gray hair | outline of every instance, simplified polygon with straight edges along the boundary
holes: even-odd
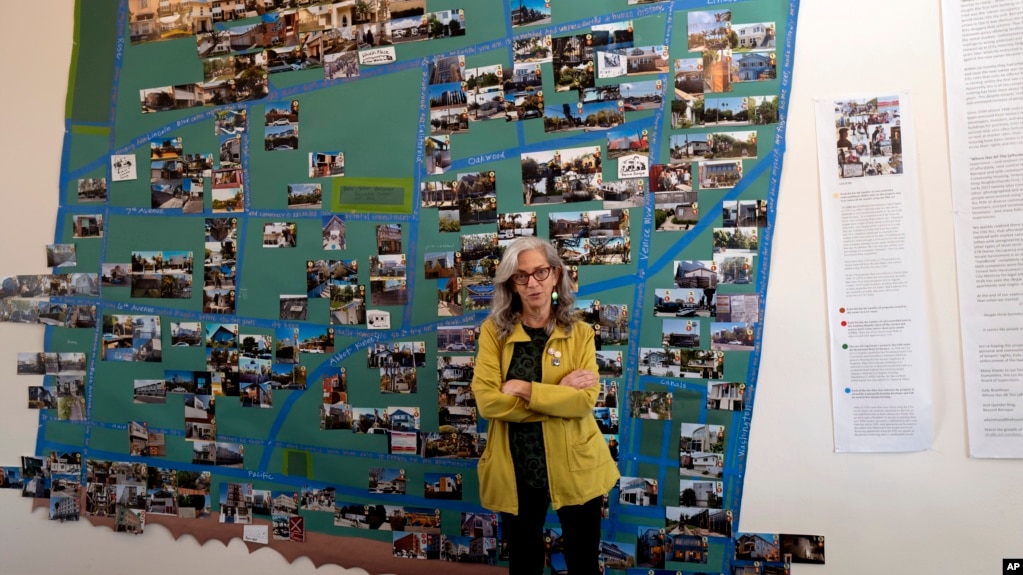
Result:
[[[523,237],[514,241],[506,248],[496,269],[494,283],[494,294],[489,317],[494,323],[497,330],[498,338],[503,340],[510,335],[521,318],[522,306],[521,300],[511,285],[511,276],[518,271],[518,258],[521,253],[536,250],[542,253],[553,271],[557,269],[558,279],[555,290],[558,294],[557,305],[553,305],[553,313],[545,329],[549,336],[556,326],[560,326],[566,333],[570,333],[577,315],[574,307],[575,297],[572,291],[572,282],[568,275],[564,262],[558,253],[556,247],[549,242],[536,237]]]

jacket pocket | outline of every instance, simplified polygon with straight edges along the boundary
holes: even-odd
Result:
[[[603,440],[598,431],[594,431],[585,435],[580,439],[574,441],[572,435],[568,435],[568,444],[567,448],[569,469],[573,471],[582,471],[594,469],[600,462],[598,447],[603,444]]]
[[[494,461],[486,452],[478,461],[477,468],[481,505],[489,509],[501,509],[508,504],[508,497],[509,491],[506,477],[502,477],[501,470],[493,465]],[[515,493],[513,485],[510,493]]]

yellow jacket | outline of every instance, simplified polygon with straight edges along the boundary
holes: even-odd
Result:
[[[486,448],[478,463],[481,504],[489,510],[519,514],[514,468],[509,445],[508,422],[542,422],[550,494],[554,510],[566,505],[578,505],[609,492],[619,477],[619,472],[592,414],[599,392],[598,385],[583,390],[557,385],[563,376],[580,367],[597,373],[593,330],[587,323],[577,322],[569,335],[559,327],[552,333],[544,350],[541,382],[533,382],[530,402],[501,392],[516,341],[530,341],[520,323],[504,341],[499,340],[493,322],[488,319],[482,324],[472,386],[480,416],[489,420]],[[556,357],[559,365],[553,365]],[[552,355],[549,350],[561,355]]]

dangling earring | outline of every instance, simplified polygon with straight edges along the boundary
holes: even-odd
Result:
[[[558,299],[559,295],[557,291],[555,291],[557,290],[553,291],[551,295],[552,305],[557,305],[558,303]]]

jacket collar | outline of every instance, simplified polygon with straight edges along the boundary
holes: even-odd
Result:
[[[506,343],[525,342],[530,341],[530,337],[525,331],[520,320],[516,324],[513,330],[506,340]],[[564,339],[568,337],[568,335],[560,325],[555,325],[553,333],[549,336],[549,340],[560,339]]]

